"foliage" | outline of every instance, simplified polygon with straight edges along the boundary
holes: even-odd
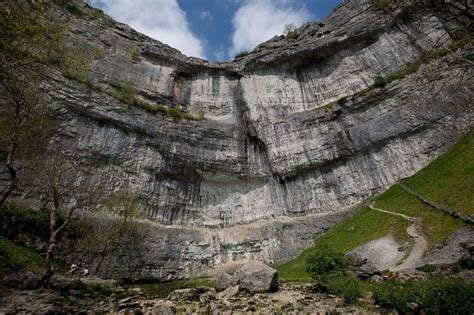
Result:
[[[382,76],[379,76],[375,77],[373,85],[375,87],[383,87],[387,84],[386,79]]]
[[[85,81],[88,74],[90,70],[90,62],[86,59],[84,51],[78,47],[69,47],[67,51],[68,61],[64,66],[62,70],[63,76],[70,79],[74,79],[80,81]]]
[[[345,274],[345,271],[349,265],[347,258],[342,253],[338,252],[326,245],[322,245],[315,248],[307,254],[305,261],[307,271],[316,282],[319,289],[325,292],[342,296],[347,304],[354,303],[361,295],[360,281],[356,278]]]
[[[12,239],[20,240],[22,237],[31,240],[36,240],[47,241],[49,236],[49,217],[47,213],[33,210],[15,205],[11,203],[5,203],[0,209],[0,234]]]
[[[346,304],[351,304],[357,302],[361,295],[362,290],[361,287],[361,282],[358,278],[351,276],[345,274],[341,272],[334,272],[327,275],[321,277],[318,284],[324,289],[327,293],[336,295],[341,296]]]
[[[67,0],[54,0],[54,3],[64,8],[72,15],[80,17],[84,15],[84,12],[71,1]]]
[[[10,240],[0,235],[0,275],[6,274],[14,271],[25,270],[40,273],[44,272],[50,264],[53,264],[58,272],[64,272],[66,269],[64,265],[56,261],[49,262],[35,250],[16,244]]]
[[[141,108],[151,113],[157,113],[159,112],[170,116],[178,119],[195,120],[193,121],[202,120],[200,117],[195,117],[188,113],[176,108],[169,108],[161,104],[156,104],[148,102],[138,98],[138,91],[135,86],[128,82],[124,82],[119,88],[118,92],[114,92],[106,90],[99,86],[89,83],[90,88],[98,92],[106,93],[108,95],[114,98],[127,105]]]
[[[404,283],[397,281],[386,281],[375,286],[373,289],[375,303],[387,309],[394,309],[403,314],[413,313],[413,306],[416,306],[418,312],[422,310],[426,313],[431,314],[468,314],[474,307],[474,283],[454,278],[431,278],[425,281],[409,281]]]
[[[95,270],[97,273],[100,269],[105,258],[124,245],[124,239],[131,243],[137,239],[137,234],[134,230],[136,226],[132,223],[132,219],[138,219],[143,218],[141,205],[137,197],[131,197],[121,194],[111,198],[106,202],[104,210],[110,214],[113,214],[117,219],[100,230],[95,236],[90,243],[88,247],[91,251],[97,250],[97,253],[93,255],[99,257]]]
[[[293,40],[297,39],[298,37],[298,33],[295,31],[289,31],[286,35],[286,39]]]
[[[286,37],[286,39],[291,39],[289,40],[297,39],[298,37],[297,28],[295,24],[291,23],[285,25],[284,33]]]
[[[371,4],[378,8],[378,9],[385,10],[386,10],[390,7],[392,0],[370,0]]]
[[[26,167],[30,159],[34,159],[43,152],[47,145],[49,135],[48,118],[46,107],[49,102],[49,96],[47,92],[48,79],[52,67],[64,71],[67,75],[83,79],[87,70],[85,65],[77,57],[76,50],[66,46],[66,28],[57,18],[51,9],[53,4],[53,0],[31,1],[23,1],[5,0],[0,3],[0,51],[0,116],[0,151],[5,152],[5,168],[9,176],[9,182],[6,188],[1,192],[0,205],[4,202],[16,188],[20,180],[18,170]]]
[[[316,248],[307,256],[305,261],[307,270],[314,279],[316,279],[322,275],[337,272],[341,272],[345,270],[349,264],[347,259],[342,253],[338,252],[326,245],[323,245]]]
[[[128,57],[131,61],[135,62],[139,61],[139,53],[137,49],[134,48],[130,50],[128,54]]]

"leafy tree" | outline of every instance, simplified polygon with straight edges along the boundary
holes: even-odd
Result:
[[[44,135],[47,124],[47,117],[45,106],[49,100],[44,88],[44,83],[51,66],[62,67],[67,59],[65,41],[65,28],[51,17],[51,8],[52,2],[47,0],[5,0],[0,3],[0,152],[3,156],[3,166],[1,176],[7,178],[8,183],[0,193],[0,207],[18,186],[18,173],[22,167],[20,161],[24,162],[36,154],[35,149],[44,148],[40,135]]]

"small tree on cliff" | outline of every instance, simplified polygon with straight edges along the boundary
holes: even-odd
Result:
[[[50,217],[50,234],[46,256],[47,260],[53,258],[59,234],[67,225],[70,221],[75,211],[75,210],[86,207],[89,201],[89,194],[78,191],[79,187],[76,181],[77,170],[75,166],[69,158],[60,152],[50,152],[38,160],[36,166],[37,171],[35,175],[37,180],[39,189],[42,194],[43,204],[42,209],[48,212]],[[58,225],[60,215],[63,215],[62,224]]]

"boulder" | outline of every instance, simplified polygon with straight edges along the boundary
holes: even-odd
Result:
[[[29,272],[22,273],[18,278],[17,286],[19,289],[28,290],[35,289],[39,288],[41,284],[41,280],[38,275],[28,271]]]
[[[350,262],[351,266],[349,273],[362,279],[366,279],[370,278],[375,275],[381,276],[381,271],[375,266],[366,259],[357,253],[351,252],[345,255]]]
[[[239,268],[236,272],[234,276],[238,279],[238,282],[240,289],[253,293],[258,292],[273,292],[278,290],[278,274],[276,270],[268,266],[261,262],[257,261],[250,261]]]
[[[225,272],[222,272],[217,276],[215,288],[217,292],[225,291],[224,290],[232,286],[236,286],[238,284],[238,280],[237,277],[231,275]]]
[[[49,287],[54,290],[63,292],[67,292],[68,290],[72,288],[73,280],[63,277],[57,277],[55,276],[50,280]]]
[[[218,293],[216,296],[217,299],[229,298],[234,296],[237,295],[240,289],[238,285],[234,286],[231,286],[227,288],[223,291]]]

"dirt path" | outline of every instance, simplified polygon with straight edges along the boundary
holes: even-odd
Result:
[[[421,230],[421,219],[394,212],[374,207],[373,205],[369,205],[370,209],[389,214],[399,216],[406,220],[410,221],[412,223],[406,230],[408,235],[414,239],[414,244],[411,249],[409,256],[399,265],[390,268],[391,271],[398,271],[402,270],[415,268],[417,264],[421,259],[427,247],[427,242]]]

